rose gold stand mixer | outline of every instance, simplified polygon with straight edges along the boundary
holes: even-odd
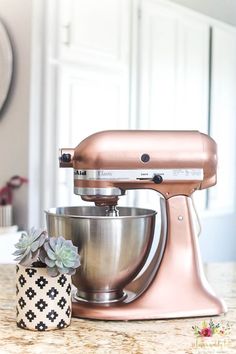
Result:
[[[73,304],[73,316],[83,318],[117,320],[154,319],[218,315],[227,311],[224,302],[214,294],[204,275],[198,245],[199,226],[191,195],[196,191],[215,185],[217,160],[216,145],[212,138],[196,131],[167,131],[116,130],[99,132],[86,138],[74,149],[61,149],[60,167],[74,167],[74,192],[86,201],[93,201],[96,206],[54,208],[46,212],[48,232],[50,236],[62,235],[70,239],[78,246],[81,257],[81,266],[73,278],[73,282],[77,289]],[[130,189],[151,189],[161,194],[161,233],[159,243],[154,245],[155,211],[149,209],[117,207],[118,199]]]

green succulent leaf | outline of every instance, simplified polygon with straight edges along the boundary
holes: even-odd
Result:
[[[47,257],[45,257],[44,261],[47,266],[53,268],[55,265],[55,261],[52,260]]]
[[[56,238],[50,237],[49,240],[49,246],[53,249],[51,250],[55,251],[56,243]]]
[[[31,246],[31,249],[33,252],[37,250],[40,246],[39,241],[37,241],[37,240],[33,242]]]
[[[63,268],[63,264],[61,260],[60,261],[59,259],[55,261],[55,265],[59,268]]]
[[[69,268],[75,266],[75,261],[73,260],[68,259],[63,262],[64,266]]]
[[[56,261],[57,257],[56,258],[56,253],[53,252],[53,249],[52,251],[49,247],[46,251],[48,258],[50,258],[52,260]]]
[[[22,255],[22,250],[21,249],[17,249],[12,255],[14,256],[18,256]]]
[[[40,249],[48,237],[46,231],[45,231],[41,229],[38,230],[33,228],[28,232],[30,233],[22,232],[22,233],[18,242],[15,246],[16,250],[12,255],[16,256],[15,260],[20,262],[19,263],[26,266],[30,266],[33,263],[39,259]]]

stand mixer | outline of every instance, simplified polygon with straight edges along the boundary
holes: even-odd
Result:
[[[60,166],[74,168],[74,192],[86,201],[94,202],[96,206],[54,208],[46,212],[48,232],[50,236],[62,235],[78,246],[81,257],[81,265],[72,281],[77,288],[73,304],[73,316],[84,318],[116,320],[157,319],[218,315],[227,311],[224,302],[215,295],[204,275],[198,244],[199,225],[191,195],[197,190],[208,188],[216,184],[217,155],[215,141],[208,136],[196,131],[167,131],[115,130],[95,133],[85,139],[74,149],[61,149]],[[158,245],[154,245],[155,211],[149,209],[117,207],[118,199],[131,189],[151,189],[161,194],[161,233]],[[151,254],[151,260],[146,261]]]

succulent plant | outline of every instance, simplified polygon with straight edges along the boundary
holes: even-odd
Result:
[[[78,254],[78,247],[74,246],[71,240],[66,240],[62,236],[58,237],[52,237],[48,238],[47,242],[44,243],[44,250],[40,254],[40,260],[46,264],[48,273],[52,276],[56,276],[60,273],[65,274],[72,275],[75,273],[76,269],[80,264],[80,258]]]
[[[41,229],[37,230],[34,228],[32,228],[29,233],[24,232],[22,233],[19,241],[15,246],[17,250],[12,254],[17,257],[14,259],[17,261],[22,265],[26,266],[30,266],[39,259],[39,255],[42,247],[48,237],[46,231],[42,230]]]
[[[75,274],[76,268],[80,266],[80,258],[78,252],[78,248],[74,246],[71,240],[65,240],[62,236],[58,237],[48,237],[46,230],[37,230],[32,228],[29,233],[22,232],[19,242],[15,244],[16,250],[12,255],[16,256],[15,261],[17,261],[24,266],[42,266],[47,268],[48,274],[54,277],[60,274],[66,274],[70,275]]]

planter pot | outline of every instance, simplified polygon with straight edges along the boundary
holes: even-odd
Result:
[[[42,331],[65,328],[70,324],[71,318],[71,276],[63,274],[61,274],[56,277],[50,277],[47,273],[46,268],[26,267],[20,265],[16,265],[16,322],[18,327],[31,330]]]

